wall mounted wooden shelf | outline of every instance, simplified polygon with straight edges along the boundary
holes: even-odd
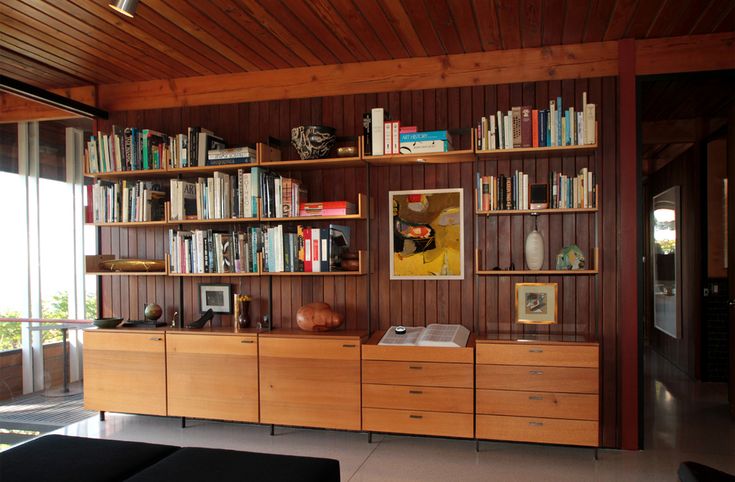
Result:
[[[163,226],[168,225],[170,221],[164,220],[158,220],[156,221],[128,222],[112,222],[90,223],[85,223],[97,227],[140,227]]]
[[[285,169],[294,170],[335,168],[358,167],[365,167],[365,164],[362,146],[362,136],[357,141],[358,151],[356,156],[346,157],[337,157],[309,160],[280,160],[280,150],[263,143],[258,143],[256,147],[258,155],[259,166],[268,169]]]
[[[500,159],[511,158],[519,155],[538,154],[548,157],[549,155],[558,154],[585,153],[597,149],[598,146],[597,142],[593,144],[581,145],[557,146],[541,147],[521,148],[503,149],[485,150],[479,149],[475,151],[480,160],[484,160],[497,158]]]
[[[259,166],[257,162],[250,163],[231,164],[219,165],[200,166],[180,168],[168,168],[165,172],[172,175],[181,174],[185,176],[189,174],[210,174],[216,172],[236,172],[240,169],[248,169]]]
[[[173,220],[169,220],[167,224],[172,225],[188,225],[195,224],[193,225],[206,224],[219,224],[240,223],[244,223],[257,222],[261,219],[257,217],[250,217],[248,218],[226,218],[204,219],[193,219]]]
[[[93,173],[85,173],[84,176],[100,179],[113,179],[136,178],[165,177],[167,177],[169,172],[165,169],[132,170],[128,171],[117,171]]]
[[[598,264],[599,253],[597,248],[593,248],[593,269],[585,270],[486,270],[480,268],[480,249],[475,249],[475,274],[482,276],[569,276],[596,275],[599,273]]]
[[[466,150],[457,150],[444,152],[417,154],[404,154],[392,155],[374,156],[366,155],[364,160],[368,163],[374,165],[398,165],[421,164],[444,164],[470,162],[476,161],[474,149],[468,149]]]
[[[367,207],[368,209],[367,195],[360,193],[357,200],[357,213],[355,214],[324,216],[296,216],[272,218],[260,216],[259,221],[273,223],[291,221],[305,222],[312,221],[347,220],[363,220],[367,219]]]
[[[600,210],[597,208],[556,208],[552,209],[522,210],[504,210],[482,211],[476,211],[476,214],[480,216],[490,216],[513,215],[535,215],[554,214],[595,213]]]
[[[181,273],[169,272],[167,276],[176,277],[246,277],[259,276],[263,273],[255,272],[242,272],[202,273]]]
[[[366,251],[360,250],[358,254],[359,267],[357,271],[332,271],[310,272],[263,272],[262,276],[361,276],[367,274],[366,264],[367,255]]]

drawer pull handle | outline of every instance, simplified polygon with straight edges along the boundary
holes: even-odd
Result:
[[[541,401],[545,398],[543,396],[539,396],[535,395],[536,396],[529,396],[529,400],[540,401]]]
[[[528,422],[529,426],[540,427],[541,427],[545,424],[542,422]]]
[[[409,394],[413,394],[418,395],[423,394],[423,391],[419,390],[409,390]]]
[[[420,370],[424,368],[421,366],[409,366],[409,369],[416,370]]]
[[[343,344],[342,346],[345,348],[353,348],[357,346],[354,344]]]
[[[528,352],[533,353],[543,353],[544,350],[542,349],[533,348],[528,350],[530,351]]]
[[[529,374],[534,375],[542,375],[543,373],[543,371],[541,370],[529,370]]]
[[[254,340],[241,340],[241,343],[246,344],[250,344],[254,343]]]
[[[420,415],[414,415],[412,414],[408,416],[413,419],[421,419],[424,417]]]
[[[150,337],[149,340],[154,341],[162,341],[163,338],[159,337]]]

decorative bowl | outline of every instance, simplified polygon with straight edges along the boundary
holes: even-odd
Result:
[[[97,319],[93,320],[93,324],[99,328],[108,329],[114,328],[123,321],[123,318],[116,318],[112,317],[110,318],[105,318]]]
[[[311,125],[313,126],[299,126],[291,129],[291,142],[297,151],[302,160],[320,159],[327,157],[329,153],[336,141],[336,129],[331,127],[325,126]]]
[[[161,272],[165,271],[165,262],[162,260],[127,259],[126,259],[117,259],[103,261],[99,263],[100,269],[118,272]]]
[[[357,155],[357,150],[355,146],[350,146],[348,147],[339,147],[337,150],[337,156],[340,157],[353,157]]]

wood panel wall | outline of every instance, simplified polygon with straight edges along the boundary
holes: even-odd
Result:
[[[336,126],[339,135],[359,135],[362,131],[362,113],[381,105],[405,125],[417,125],[420,130],[469,128],[483,115],[519,105],[547,106],[549,99],[562,95],[566,104],[581,105],[583,91],[587,91],[589,101],[597,104],[600,148],[592,155],[541,156],[445,165],[428,165],[317,170],[291,173],[305,181],[311,200],[355,200],[358,192],[370,192],[374,212],[370,224],[370,277],[272,277],[273,319],[275,327],[295,327],[295,311],[303,302],[324,300],[346,314],[346,328],[384,328],[397,324],[460,323],[477,332],[510,331],[523,334],[524,328],[513,324],[514,283],[524,281],[559,282],[559,324],[530,331],[598,336],[603,343],[603,410],[602,414],[603,444],[610,447],[620,446],[617,407],[618,390],[617,233],[618,222],[617,171],[618,90],[616,78],[585,79],[357,95],[157,110],[119,112],[98,126],[107,131],[112,124],[153,128],[169,133],[185,132],[188,126],[199,125],[214,130],[232,144],[252,144],[272,136],[287,140],[291,126],[316,123]],[[533,220],[527,216],[477,218],[473,213],[474,174],[510,174],[518,168],[530,174],[530,180],[544,181],[551,169],[574,175],[583,166],[595,171],[601,190],[601,214],[539,216],[538,227],[546,242],[546,266],[553,267],[558,249],[575,241],[592,260],[592,247],[599,246],[601,271],[598,276],[560,277],[474,277],[474,245],[482,248],[484,268],[505,267],[512,261],[517,269],[522,269],[524,237],[533,229]],[[460,281],[389,281],[388,192],[394,190],[460,187],[465,189],[464,205],[465,279]],[[163,306],[168,319],[181,305],[178,278],[110,277],[102,279],[102,314],[141,317],[143,301],[155,301]],[[137,229],[102,228],[101,253],[146,257],[162,257],[168,242],[165,228]],[[201,282],[226,282],[234,284],[234,291],[252,294],[257,301],[250,308],[254,320],[265,314],[270,278],[222,278],[183,278],[185,320],[191,320],[198,313],[197,284]],[[359,249],[367,248],[367,222],[350,223]],[[229,324],[231,319],[224,317],[216,323]],[[464,135],[460,142],[467,147],[469,140]]]

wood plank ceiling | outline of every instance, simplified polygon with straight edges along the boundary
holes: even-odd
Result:
[[[116,13],[107,7],[108,0],[0,0],[0,73],[41,87],[50,88],[332,64],[474,52],[631,38],[649,38],[735,31],[735,0],[361,0],[141,0],[133,20]]]

